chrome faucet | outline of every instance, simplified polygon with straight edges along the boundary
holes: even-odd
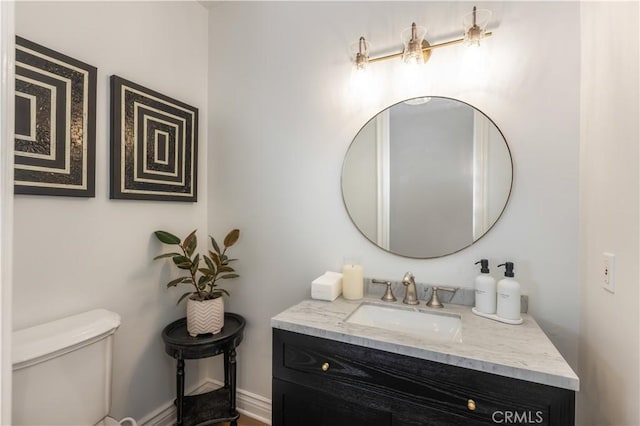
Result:
[[[417,297],[417,293],[414,275],[410,272],[406,272],[404,276],[402,282],[406,287],[406,291],[405,296],[403,300],[403,303],[411,305],[415,305],[419,304]]]

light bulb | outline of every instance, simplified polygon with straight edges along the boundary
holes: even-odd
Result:
[[[359,41],[351,46],[353,62],[349,84],[349,97],[354,104],[366,106],[372,103],[377,93],[377,88],[374,82],[374,78],[373,73],[369,66],[369,44],[364,37],[360,37]]]

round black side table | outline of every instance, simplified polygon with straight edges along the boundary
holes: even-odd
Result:
[[[242,316],[232,313],[225,313],[224,327],[220,333],[214,335],[208,334],[191,337],[188,333],[186,327],[186,318],[179,319],[165,327],[162,333],[166,353],[177,360],[176,392],[177,426],[207,425],[229,420],[232,426],[237,426],[237,421],[239,414],[236,409],[236,347],[242,342],[245,320]],[[184,391],[185,376],[184,371],[184,360],[205,358],[215,356],[224,353],[224,387],[207,393],[185,396]]]

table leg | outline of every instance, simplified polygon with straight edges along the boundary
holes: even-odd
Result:
[[[230,355],[228,350],[227,349],[224,353],[224,387],[228,389],[229,389],[230,385],[230,368],[229,363],[230,359]]]
[[[176,405],[177,411],[177,426],[183,426],[183,410],[184,388],[185,375],[184,372],[184,366],[185,364],[183,358],[178,358],[177,361],[176,391],[177,397]]]
[[[236,409],[236,353],[235,348],[232,348],[229,353],[229,381],[230,403],[230,407],[232,412],[237,414]],[[231,426],[237,426],[237,421],[235,420],[231,422]],[[226,368],[225,370],[225,376],[226,374]]]

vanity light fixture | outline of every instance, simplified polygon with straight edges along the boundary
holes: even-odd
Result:
[[[369,61],[369,47],[368,49],[369,44],[364,37],[360,37],[358,45],[358,52],[356,53],[355,64],[357,70],[365,70]]]
[[[426,29],[423,27],[418,27],[413,22],[411,28],[403,31],[401,38],[405,40],[402,55],[402,59],[405,64],[414,65],[422,64],[427,61],[430,54],[429,49],[423,54],[423,48],[429,47],[429,43],[423,39],[426,34]]]
[[[472,12],[466,15],[463,19],[463,23],[465,30],[464,40],[471,46],[479,46],[482,39],[486,36],[491,35],[491,33],[486,33],[486,27],[491,16],[491,11],[484,9],[479,10],[474,6]]]
[[[427,62],[431,55],[433,49],[459,44],[465,42],[471,46],[479,46],[482,39],[492,35],[492,32],[487,32],[486,27],[491,16],[491,11],[484,9],[479,10],[474,6],[473,11],[464,17],[463,21],[465,32],[463,37],[446,42],[432,45],[424,39],[426,31],[423,27],[419,27],[413,22],[411,28],[404,30],[401,35],[404,42],[403,52],[372,58],[369,57],[369,45],[363,36],[359,38],[359,47],[354,60],[356,69],[363,70],[367,68],[368,64],[395,58],[402,57],[403,61],[408,64],[421,64]]]

